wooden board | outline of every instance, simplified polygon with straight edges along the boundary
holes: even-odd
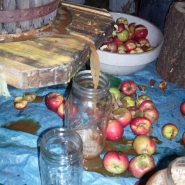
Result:
[[[70,3],[60,3],[57,16],[55,22],[47,28],[31,34],[24,33],[19,35],[9,35],[0,45],[0,73],[4,74],[6,78],[6,82],[10,85],[22,89],[35,88],[54,85],[58,84],[67,83],[86,62],[89,59],[91,51],[88,43],[90,42],[95,44],[97,49],[105,39],[112,33],[114,22],[111,16],[106,10],[96,9],[87,6],[77,5]]]

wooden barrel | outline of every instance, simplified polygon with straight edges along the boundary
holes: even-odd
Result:
[[[56,15],[59,2],[59,0],[0,0],[0,34],[7,34],[18,33],[27,31],[31,29],[37,29],[47,25],[54,20],[54,19]]]

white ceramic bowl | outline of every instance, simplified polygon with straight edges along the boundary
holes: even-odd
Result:
[[[104,51],[98,49],[97,52],[99,56],[100,61],[100,65],[101,71],[109,74],[116,75],[128,75],[134,73],[143,69],[151,62],[155,60],[159,56],[163,43],[164,40],[162,32],[154,25],[151,23],[145,20],[138,17],[122,13],[118,13],[110,12],[113,17],[113,18],[116,22],[116,19],[120,17],[126,17],[129,23],[134,22],[137,24],[142,24],[146,26],[148,30],[148,34],[147,38],[150,42],[151,45],[155,47],[153,50],[146,52],[135,54],[124,54],[112,53]]]

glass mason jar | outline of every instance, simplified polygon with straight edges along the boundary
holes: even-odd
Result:
[[[185,157],[179,157],[177,158],[169,164],[168,169],[167,167],[166,178],[166,184],[169,185],[184,185],[185,183]]]
[[[45,133],[41,139],[40,144],[39,169],[40,168],[41,181],[42,185],[81,185],[82,183],[82,173],[83,169],[82,158],[82,141],[80,136],[73,130],[62,128],[55,128]]]
[[[84,159],[91,159],[97,157],[101,153],[103,149],[105,144],[106,134],[107,125],[110,117],[110,109],[112,101],[111,95],[109,91],[110,84],[108,78],[102,73],[100,73],[100,78],[98,88],[94,90],[94,87],[91,72],[90,70],[85,70],[77,73],[75,77],[73,78],[72,89],[66,101],[65,106],[65,117],[64,126],[73,129],[81,136],[83,143],[83,155]]]
[[[184,185],[185,183],[185,157],[178,157],[168,165],[168,167],[155,173],[147,182],[146,185]]]

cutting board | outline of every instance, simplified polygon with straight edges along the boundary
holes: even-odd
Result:
[[[70,81],[70,80],[88,60],[91,52],[89,43],[94,43],[97,49],[102,43],[113,31],[114,21],[111,16],[106,10],[94,8],[88,6],[62,2],[59,4],[57,16],[53,24],[39,30],[31,30],[26,33],[22,33],[14,35],[0,36],[0,73],[4,75],[6,79],[6,83],[17,88],[22,89],[35,88],[60,84],[64,84]]]

